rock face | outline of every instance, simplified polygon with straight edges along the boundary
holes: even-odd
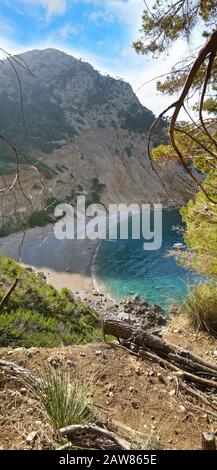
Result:
[[[22,92],[16,75],[8,60],[0,64],[0,98],[3,111],[0,116],[0,130],[29,155],[33,162],[37,162],[47,179],[49,195],[62,199],[67,197],[73,199],[76,194],[84,192],[92,203],[100,200],[106,204],[113,202],[140,202],[167,202],[171,199],[165,192],[152,170],[146,154],[146,142],[148,130],[154,119],[153,113],[141,105],[129,84],[121,80],[102,75],[89,64],[54,49],[35,50],[20,55],[19,63],[28,65],[30,72],[15,64],[21,82]],[[5,175],[13,172],[13,153],[1,143],[0,148],[1,153],[0,168]],[[167,171],[169,188],[177,193],[177,187],[174,183],[174,177],[182,173],[180,167],[173,163],[169,169],[161,168],[162,173]],[[31,171],[23,175],[26,192],[33,192],[35,199],[40,193],[40,185],[35,178],[33,187]],[[153,136],[153,143],[163,143],[165,139],[164,123],[160,122],[158,129]],[[185,193],[182,182],[182,188],[177,195],[181,203]],[[20,202],[18,196],[18,208],[25,212],[25,202]],[[25,160],[20,159],[25,171]]]

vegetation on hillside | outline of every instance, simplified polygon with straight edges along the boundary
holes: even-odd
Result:
[[[39,276],[21,267],[16,263],[6,258],[0,256],[0,297],[2,298],[7,290],[12,284],[17,277],[19,280],[17,286],[5,305],[0,309],[0,346],[23,346],[27,347],[36,346],[43,346],[50,347],[90,342],[100,337],[99,326],[99,319],[95,311],[85,304],[79,298],[75,300],[71,292],[66,289],[62,289],[60,293],[53,287],[49,285]]]

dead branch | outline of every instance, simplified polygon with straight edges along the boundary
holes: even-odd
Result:
[[[39,379],[29,370],[20,366],[17,364],[10,361],[5,361],[7,360],[0,359],[0,369],[13,376],[18,377],[25,378],[29,378],[33,380],[35,382],[39,384],[41,383],[41,380]]]
[[[19,279],[17,277],[11,286],[5,294],[0,302],[0,312],[4,306],[7,302],[10,297],[15,289],[18,283]]]
[[[71,449],[73,445],[72,442],[68,442],[68,443],[62,446],[57,448],[58,451],[62,451],[69,450]]]
[[[84,432],[96,435],[113,441],[120,449],[124,450],[128,450],[132,449],[130,443],[125,441],[117,436],[112,432],[108,431],[108,430],[95,425],[72,425],[59,429],[60,434],[69,438],[73,436],[73,435],[77,433]]]

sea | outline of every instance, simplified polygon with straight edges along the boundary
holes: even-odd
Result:
[[[99,288],[106,290],[110,297],[115,300],[120,301],[131,297],[136,294],[142,299],[146,299],[150,305],[157,304],[167,311],[169,310],[170,306],[181,302],[189,286],[202,279],[195,272],[185,268],[177,262],[175,257],[168,256],[168,252],[178,243],[184,245],[182,229],[184,228],[179,211],[175,210],[164,210],[163,215],[162,244],[161,248],[151,251],[143,250],[144,238],[136,240],[132,238],[132,217],[140,217],[139,213],[128,218],[129,230],[129,238],[126,240],[119,239],[103,240],[100,245],[94,263],[94,272],[96,281]]]

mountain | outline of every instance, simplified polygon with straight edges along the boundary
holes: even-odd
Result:
[[[152,112],[141,104],[129,84],[121,80],[102,75],[89,64],[54,49],[34,50],[15,56],[13,61],[7,59],[0,63],[0,101],[2,109],[0,116],[0,131],[18,146],[33,162],[38,164],[47,179],[49,195],[62,199],[78,192],[85,191],[90,200],[102,200],[106,205],[110,202],[168,202],[168,197],[151,168],[146,149],[147,132],[155,117]],[[1,143],[0,150],[1,154],[0,167],[2,173],[9,174],[14,172],[14,156],[9,147]],[[34,179],[34,188],[32,188],[31,172],[26,171],[25,159],[21,158],[25,185],[30,194],[33,189],[36,197],[40,192],[40,187]],[[153,144],[163,143],[166,138],[164,121],[161,121],[153,136]],[[171,190],[173,177],[181,169],[173,164],[169,169]]]

